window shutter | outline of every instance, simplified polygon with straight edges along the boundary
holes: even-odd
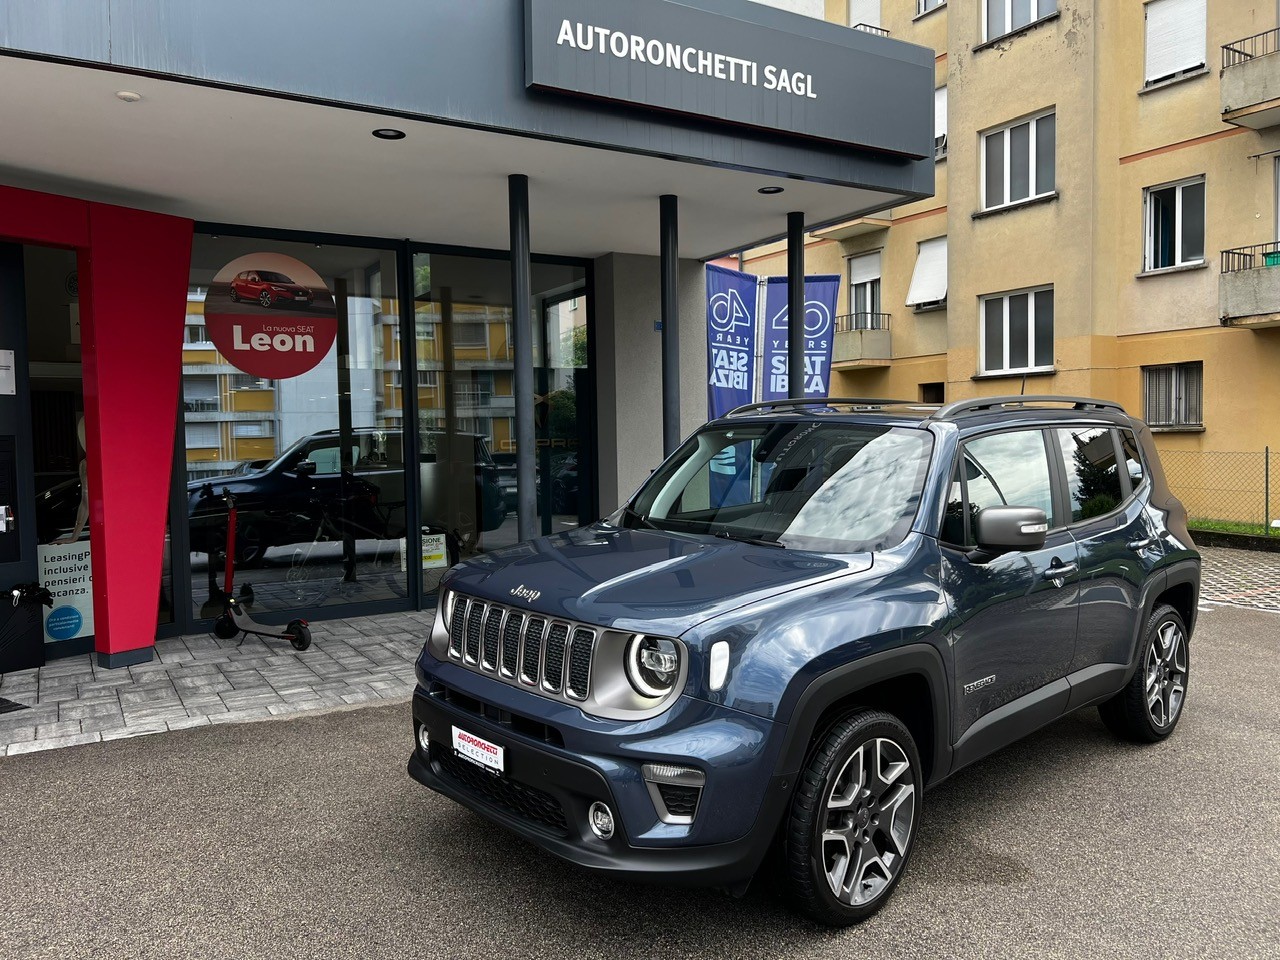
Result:
[[[877,27],[881,27],[880,16],[880,0],[849,0],[849,26],[855,27],[861,24]]]
[[[1170,366],[1144,368],[1144,412],[1147,422],[1154,425],[1169,425],[1172,421],[1174,369]]]
[[[1179,392],[1179,423],[1198,425],[1202,423],[1202,363],[1190,363],[1179,366],[1178,371],[1180,375]]]
[[[935,88],[934,109],[935,131],[935,139],[945,136],[947,132],[947,86]]]
[[[1146,7],[1146,82],[1150,83],[1205,64],[1206,60],[1206,0],[1151,0]]]
[[[906,302],[908,306],[945,301],[947,294],[947,238],[944,236],[921,242],[919,246],[917,260]]]
[[[867,282],[881,278],[881,252],[877,252],[867,255],[855,257],[850,260],[850,283],[855,284]]]

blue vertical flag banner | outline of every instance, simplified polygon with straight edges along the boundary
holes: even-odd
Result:
[[[714,419],[741,405],[752,402],[754,388],[757,278],[752,275],[709,264],[706,268],[708,351],[708,419]]]
[[[836,305],[841,279],[839,275],[815,275],[805,277],[804,394],[806,398],[822,399],[829,395],[830,372]],[[786,277],[769,277],[766,284],[762,396],[764,401],[788,398],[788,283]]]

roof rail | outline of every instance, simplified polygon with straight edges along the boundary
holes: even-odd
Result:
[[[1070,403],[1075,410],[1107,410],[1123,413],[1127,413],[1120,404],[1114,402],[1081,397],[1044,395],[984,397],[953,401],[940,407],[934,415],[934,419],[946,420],[955,418],[960,415],[980,412],[1008,406],[1024,406],[1030,404],[1055,403]]]
[[[879,398],[797,398],[793,399],[783,399],[745,404],[731,410],[722,416],[729,417],[767,409],[792,407],[848,405],[874,407],[897,405],[919,405],[914,401]]]

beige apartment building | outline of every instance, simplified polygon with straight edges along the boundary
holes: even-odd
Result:
[[[806,273],[839,273],[844,279],[833,358],[832,394],[932,400],[1024,392],[1079,394],[1115,399],[1156,425],[1165,451],[1257,451],[1280,446],[1280,61],[1275,0],[825,0],[825,19],[930,47],[936,51],[937,178],[934,198],[815,231],[806,244]],[[744,269],[757,274],[786,274],[785,251],[779,244],[743,254]]]

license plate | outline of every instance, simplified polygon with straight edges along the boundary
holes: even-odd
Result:
[[[452,730],[453,749],[458,755],[478,765],[500,773],[504,771],[504,748],[459,728],[453,725]]]
[[[305,295],[295,295],[295,300],[300,301],[305,301],[310,298]]]

